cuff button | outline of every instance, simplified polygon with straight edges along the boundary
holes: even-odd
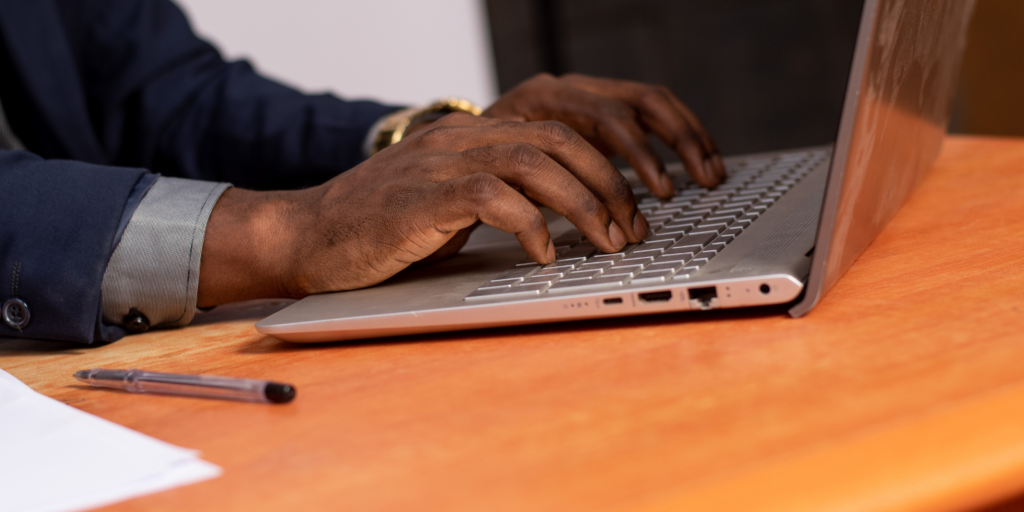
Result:
[[[20,331],[26,327],[30,323],[31,315],[28,306],[25,302],[19,299],[9,299],[3,304],[1,313],[4,322],[10,327]]]
[[[123,319],[124,327],[128,330],[133,332],[140,333],[148,331],[150,326],[148,318],[137,309],[133,307]]]

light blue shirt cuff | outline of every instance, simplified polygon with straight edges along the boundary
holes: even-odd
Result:
[[[145,195],[129,221],[105,271],[102,283],[102,319],[108,325],[121,325],[131,309],[135,308],[148,318],[151,328],[187,325],[193,319],[196,309],[201,255],[207,223],[217,200],[230,184],[164,177],[159,177]]]

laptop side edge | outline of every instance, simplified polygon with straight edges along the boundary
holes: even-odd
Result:
[[[845,170],[848,159],[856,115],[865,74],[878,5],[878,0],[865,0],[847,88],[829,174],[826,184],[826,189],[819,220],[815,245],[808,277],[802,299],[788,311],[793,318],[801,317],[816,306],[824,292],[822,285],[830,242]]]
[[[895,214],[933,165],[945,136],[970,19],[974,9],[975,0],[936,2],[910,0],[922,7],[918,20],[931,16],[941,17],[932,26],[918,25],[930,30],[913,33],[913,43],[900,47],[898,27],[908,32],[901,17],[910,11],[903,2],[894,4],[885,0],[866,0],[824,199],[820,216],[815,248],[803,298],[788,311],[792,317],[800,317],[810,312]],[[880,45],[890,45],[888,53],[874,57],[876,39],[882,39]],[[920,92],[923,100],[907,102],[907,90]]]

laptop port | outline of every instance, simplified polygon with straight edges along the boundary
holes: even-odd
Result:
[[[623,303],[623,299],[620,297],[615,297],[613,298],[607,298],[603,300],[603,304],[606,305],[619,305]]]
[[[714,308],[718,306],[717,293],[716,287],[705,287],[703,288],[693,288],[688,290],[689,297],[691,306],[702,310],[706,310]]]
[[[759,290],[762,294],[767,295],[771,292],[771,287],[766,283],[760,285]]]
[[[659,291],[657,292],[653,292],[643,293],[639,294],[639,298],[646,303],[666,302],[671,300],[672,295],[672,291]]]

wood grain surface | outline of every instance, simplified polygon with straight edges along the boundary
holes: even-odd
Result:
[[[280,305],[256,302],[219,309],[188,328],[144,334],[96,348],[16,341],[0,343],[0,367],[46,395],[168,442],[195,449],[226,470],[218,479],[118,504],[110,511],[244,510],[532,510],[964,510],[995,502],[1024,489],[1024,139],[948,138],[941,161],[883,233],[809,316],[794,321],[781,309],[695,313],[387,339],[366,343],[299,346],[256,334],[252,323]],[[79,386],[70,374],[91,366],[268,378],[296,384],[299,397],[290,405],[276,406],[121,393]]]

